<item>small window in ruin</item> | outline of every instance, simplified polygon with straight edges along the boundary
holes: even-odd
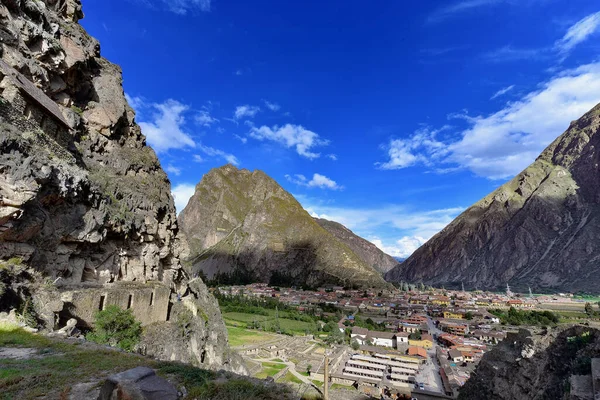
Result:
[[[150,301],[150,306],[153,306],[154,304],[154,292],[151,292]]]
[[[99,305],[99,309],[100,311],[104,310],[105,300],[106,295],[105,297],[105,295],[101,295]]]
[[[128,308],[129,310],[132,306],[132,302],[133,296],[131,293],[128,298],[127,310]]]

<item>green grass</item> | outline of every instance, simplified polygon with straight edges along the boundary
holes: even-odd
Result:
[[[0,324],[0,347],[36,349],[37,353],[34,358],[18,360],[0,358],[0,400],[27,400],[41,397],[55,399],[68,398],[71,387],[77,383],[99,381],[99,385],[108,375],[139,366],[147,366],[155,369],[159,375],[168,379],[177,386],[185,386],[189,393],[186,399],[239,399],[256,398],[274,400],[288,397],[289,390],[284,386],[266,386],[225,372],[217,373],[178,363],[157,361],[130,353],[126,353],[85,342],[75,342],[51,339],[26,332],[12,325]]]
[[[289,383],[302,384],[303,382],[298,378],[290,372],[288,372],[277,382],[284,383]]]
[[[223,316],[226,324],[234,326],[246,326],[256,321],[268,330],[276,324],[276,310],[265,310],[270,313],[268,316],[246,313],[234,312],[224,313]],[[290,332],[296,335],[304,335],[307,331],[312,332],[316,330],[317,326],[315,323],[295,320],[284,318],[287,314],[284,312],[279,312],[279,322],[281,330]]]
[[[254,376],[257,378],[263,379],[267,377],[271,377],[275,375],[286,367],[286,365],[284,364],[269,362],[264,362],[262,363],[263,369]]]
[[[334,390],[337,389],[354,390],[356,390],[357,389],[353,386],[349,386],[335,383],[330,386],[330,389]]]
[[[269,334],[260,331],[244,329],[244,328],[227,325],[229,340],[230,345],[234,347],[239,346],[259,343],[269,341],[273,339],[273,336]]]

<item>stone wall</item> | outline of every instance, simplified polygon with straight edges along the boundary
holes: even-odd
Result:
[[[134,315],[144,326],[156,322],[164,322],[168,320],[168,315],[170,295],[170,289],[159,282],[135,283],[119,282],[100,288],[90,288],[74,290],[66,290],[61,292],[62,300],[69,305],[69,311],[71,315],[78,319],[81,325],[89,327],[94,319],[95,314],[111,305],[115,305],[122,309],[132,309]]]
[[[19,89],[14,87],[10,87],[5,88],[0,97],[0,120],[16,127],[23,132],[30,132],[40,130],[47,134],[59,144],[65,148],[69,146],[72,138],[69,132],[64,128],[60,126],[50,117],[45,114],[42,109],[32,102],[28,102],[26,98],[21,93]]]

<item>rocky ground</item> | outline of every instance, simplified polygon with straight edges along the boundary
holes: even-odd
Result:
[[[533,400],[550,399],[570,399],[571,376],[591,375],[591,359],[600,357],[600,331],[586,326],[545,328],[535,332],[522,329],[518,334],[511,334],[495,348],[484,356],[474,373],[460,391],[459,400],[502,400],[525,399]]]

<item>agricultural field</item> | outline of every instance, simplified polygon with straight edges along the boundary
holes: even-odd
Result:
[[[262,365],[263,369],[258,373],[255,376],[256,378],[263,379],[274,376],[275,375],[286,367],[286,365],[282,363],[268,362],[263,362]]]
[[[271,331],[275,329],[278,320],[281,331],[291,333],[295,335],[304,335],[308,332],[314,332],[317,328],[317,324],[313,322],[309,322],[287,319],[284,312],[279,312],[279,318],[277,319],[275,310],[268,310],[270,315],[266,316],[248,313],[234,312],[228,312],[222,314],[226,324],[230,326],[245,327],[251,324],[255,324],[263,330],[267,331]]]
[[[275,337],[271,334],[255,330],[250,330],[240,327],[232,326],[226,323],[227,331],[228,329],[229,342],[232,347],[255,344],[270,341]]]

